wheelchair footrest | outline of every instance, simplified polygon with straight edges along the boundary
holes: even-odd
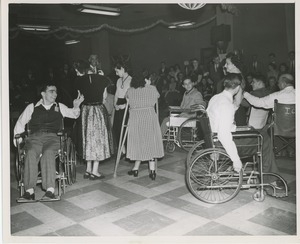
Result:
[[[16,201],[18,202],[16,203],[35,203],[39,201],[37,200],[30,200],[22,198],[18,198]]]
[[[60,196],[55,196],[55,198],[52,198],[44,197],[39,200],[41,202],[47,202],[60,201],[61,200]]]

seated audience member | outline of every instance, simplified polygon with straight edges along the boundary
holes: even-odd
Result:
[[[193,59],[191,63],[192,64],[191,67],[190,73],[189,75],[194,83],[197,84],[201,81],[203,75],[203,71],[200,66],[199,61],[197,59]]]
[[[252,73],[248,73],[246,76],[246,84],[245,91],[249,91],[248,92],[252,91],[252,85],[251,85],[253,81],[253,75]]]
[[[280,63],[279,68],[279,72],[278,77],[279,77],[283,74],[290,73],[288,71],[288,67],[286,63],[282,62],[284,63]]]
[[[38,176],[38,162],[41,161],[41,173],[43,178],[42,185],[46,192],[42,200],[50,200],[55,198],[54,192],[55,188],[56,169],[55,164],[55,156],[57,153],[60,146],[60,140],[56,133],[61,129],[61,125],[63,117],[66,117],[75,119],[79,117],[80,113],[79,107],[85,98],[78,91],[78,97],[73,102],[73,108],[68,108],[63,104],[55,102],[57,95],[57,90],[55,86],[51,84],[47,84],[42,89],[41,94],[42,98],[38,103],[34,104],[32,103],[28,105],[20,116],[14,128],[14,135],[22,133],[25,131],[25,125],[29,124],[30,129],[29,134],[26,140],[25,148],[26,154],[25,159],[24,178],[25,194],[20,198],[27,200],[34,200],[35,198],[34,189],[36,185]]]
[[[215,54],[213,57],[212,61],[209,63],[208,68],[210,79],[213,81],[214,85],[214,91],[218,90],[217,89],[217,84],[222,80],[224,76],[223,69],[220,59],[219,55]]]
[[[234,119],[234,115],[240,104],[242,99],[242,91],[241,86],[242,82],[242,78],[240,74],[227,74],[224,81],[224,90],[223,92],[212,97],[208,105],[207,111],[209,118],[212,132],[216,133],[220,142],[233,162],[234,169],[239,172],[242,167],[242,163],[240,157],[245,156],[253,155],[257,149],[257,147],[246,146],[255,144],[257,138],[245,138],[233,139],[231,132],[236,132],[236,127]],[[259,130],[264,139],[262,148],[263,154],[263,172],[270,172],[277,173],[278,171],[275,160],[270,138],[266,130]],[[273,177],[268,178],[270,179],[264,179],[271,182]],[[275,181],[271,183],[277,188]]]
[[[161,61],[161,67],[159,69],[158,73],[160,77],[164,77],[166,78],[169,72],[169,70],[166,65],[166,62],[165,61]]]
[[[261,129],[266,125],[268,117],[270,111],[269,109],[259,108],[250,105],[247,101],[247,100],[243,99],[241,105],[250,109],[249,113],[248,126],[250,126],[256,129]],[[256,97],[263,97],[269,95],[270,93],[269,89],[266,88],[265,82],[265,78],[261,75],[254,75],[251,84],[253,90],[250,94]]]
[[[169,85],[169,89],[165,94],[165,100],[167,105],[170,106],[179,106],[181,102],[182,98],[182,97],[179,91],[177,90],[176,89],[176,81],[174,77],[171,77]]]
[[[277,81],[276,77],[272,76],[268,78],[268,82],[267,87],[270,91],[270,93],[272,93],[278,91],[279,91],[278,84],[277,86]]]
[[[198,82],[196,89],[197,88],[200,93],[201,91],[201,95],[202,94],[205,101],[209,101],[210,99],[213,95],[214,88],[213,81],[210,79],[209,74],[208,72],[207,72],[203,74],[203,77],[199,84]]]
[[[183,85],[186,91],[184,94],[183,99],[180,106],[183,109],[189,109],[191,108],[195,105],[201,105],[205,107],[206,103],[203,99],[202,94],[195,88],[194,87],[195,83],[193,82],[192,82],[191,78],[187,78],[183,81]],[[162,135],[163,137],[167,130],[167,124],[169,121],[169,117],[168,117],[163,120],[161,126]],[[189,118],[194,116],[194,113],[187,113],[184,112],[178,115],[180,117],[184,117]]]
[[[268,78],[272,76],[274,76],[277,80],[279,72],[277,70],[277,66],[273,63],[269,63],[268,66],[267,76]]]

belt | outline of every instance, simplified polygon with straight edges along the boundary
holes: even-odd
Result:
[[[102,102],[95,102],[93,103],[85,103],[84,105],[90,106],[101,105],[102,105]]]
[[[56,134],[57,132],[51,130],[41,129],[43,130],[32,131],[34,132],[29,131],[29,134],[44,133],[52,133]]]

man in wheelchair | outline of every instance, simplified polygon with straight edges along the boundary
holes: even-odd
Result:
[[[207,112],[211,127],[213,133],[217,133],[218,139],[226,151],[233,163],[234,170],[238,172],[242,169],[242,162],[240,157],[252,155],[253,150],[256,150],[255,146],[251,147],[254,143],[255,138],[233,138],[232,132],[237,130],[234,120],[235,111],[238,109],[243,97],[243,77],[239,74],[227,74],[224,81],[224,91],[212,97],[208,105]],[[263,138],[262,150],[263,160],[262,164],[263,172],[268,172],[277,173],[278,171],[273,153],[271,141],[266,129],[258,130]],[[274,179],[272,175],[266,180],[270,182]],[[276,186],[276,181],[272,183],[278,190],[279,186]]]
[[[61,128],[62,119],[66,117],[75,119],[79,117],[80,113],[80,104],[84,101],[84,97],[78,91],[78,97],[73,102],[73,108],[69,108],[63,104],[55,102],[57,95],[57,89],[55,85],[51,84],[45,84],[42,88],[41,93],[42,99],[34,105],[33,103],[28,105],[20,116],[14,128],[14,139],[17,134],[22,134],[25,130],[26,124],[28,135],[25,139],[25,143],[24,147],[25,153],[24,180],[25,194],[19,198],[22,200],[27,201],[35,200],[35,194],[34,190],[37,182],[38,174],[38,163],[40,163],[42,178],[42,187],[47,191],[41,200],[51,200],[55,199],[55,182],[56,174],[55,157],[60,147],[60,140],[57,134]],[[18,140],[19,144],[23,140],[21,136]],[[14,144],[16,145],[15,139]]]

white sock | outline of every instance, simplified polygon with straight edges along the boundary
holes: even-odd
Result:
[[[32,188],[28,189],[25,191],[30,193],[31,196],[34,192],[34,189]]]
[[[49,191],[53,193],[54,193],[54,188],[53,187],[49,187],[48,189],[47,187],[47,191]]]

